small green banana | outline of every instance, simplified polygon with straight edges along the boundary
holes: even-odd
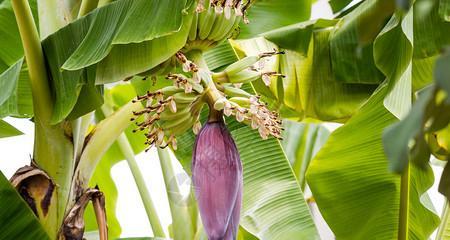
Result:
[[[230,86],[224,86],[224,92],[227,96],[234,97],[247,97],[247,98],[251,96],[252,95],[243,90],[239,88],[237,88]]]
[[[232,75],[228,75],[228,78],[229,82],[234,83],[244,83],[251,82],[257,80],[261,78],[261,73],[260,73],[256,71],[246,69],[244,70]]]
[[[184,115],[189,114],[190,114],[191,110],[189,106],[186,106],[186,107],[182,109],[177,109],[179,110],[175,113],[170,112],[172,111],[163,111],[160,115],[160,119],[164,121],[168,121],[184,117]]]
[[[248,98],[240,97],[233,97],[229,99],[229,101],[237,104],[241,107],[249,108],[250,106],[250,100]]]
[[[175,119],[172,121],[161,121],[160,124],[161,127],[166,130],[169,130],[178,126],[184,124],[192,118],[192,115],[190,114],[186,114],[188,115],[183,115],[182,117]]]
[[[198,17],[199,13],[194,13],[194,16],[192,21],[191,28],[189,34],[189,38],[188,36],[189,41],[192,41],[196,40],[197,36],[198,21]]]
[[[205,40],[208,36],[210,33],[215,21],[216,15],[214,8],[210,7],[207,10],[199,14],[199,25],[198,38],[202,39],[200,40]]]
[[[234,75],[252,66],[256,63],[261,59],[259,56],[248,56],[226,67],[224,71],[229,76]]]
[[[194,101],[198,98],[198,95],[192,93],[188,93],[180,92],[182,93],[177,93],[173,95],[173,97],[176,103],[180,103],[181,104],[186,103],[190,103]]]
[[[233,24],[229,26],[231,27],[225,31],[220,35],[216,38],[221,40],[229,38],[235,32],[239,25],[242,18],[242,16],[237,16],[236,14],[232,14],[232,19],[231,17],[230,21],[233,20]]]
[[[163,88],[160,91],[165,95],[169,96],[173,95],[177,93],[181,93],[184,92],[184,89],[175,87],[176,86],[167,86]]]
[[[211,31],[207,38],[209,40],[213,40],[224,31],[227,29],[229,23],[227,19],[225,17],[224,13],[219,13],[221,14],[216,14],[216,19],[213,26]]]
[[[187,131],[190,127],[191,129],[196,120],[196,117],[191,117],[191,118],[184,122],[180,124],[169,129],[167,129],[170,134],[176,135],[180,135]]]

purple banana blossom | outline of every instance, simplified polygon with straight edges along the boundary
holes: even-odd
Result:
[[[202,128],[197,137],[194,148],[192,165],[193,183],[203,225],[209,240],[234,240],[238,231],[242,194],[243,181],[242,172],[242,166],[239,154],[233,139],[225,125],[221,116],[218,121],[209,122]]]

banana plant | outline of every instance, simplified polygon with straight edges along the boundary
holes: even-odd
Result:
[[[9,181],[0,173],[0,239],[117,239],[121,237],[121,227],[115,211],[118,192],[110,173],[112,165],[125,160],[131,171],[153,234],[141,239],[208,239],[212,240],[295,239],[320,239],[321,233],[308,203],[315,202],[336,239],[428,239],[435,229],[442,240],[448,233],[448,207],[439,219],[426,192],[435,179],[429,165],[430,154],[448,161],[448,80],[448,51],[441,51],[450,43],[449,2],[445,0],[394,1],[388,0],[356,1],[328,1],[335,16],[331,19],[310,19],[313,1],[237,0],[0,0],[0,137],[12,137],[22,134],[5,117],[30,119],[35,125],[34,151],[29,165],[18,169]],[[135,155],[157,150],[173,223],[168,227],[162,224],[159,211],[145,180],[151,177],[139,168]],[[178,161],[193,181],[189,195],[183,195],[173,161]],[[439,190],[449,198],[449,167],[445,167]],[[336,122],[343,125],[330,134],[323,126],[323,122]],[[312,196],[305,200],[304,190],[312,191]]]

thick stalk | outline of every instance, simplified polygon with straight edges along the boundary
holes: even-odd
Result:
[[[408,234],[409,206],[410,184],[410,168],[409,163],[402,174],[401,178],[400,201],[399,220],[398,235],[398,239],[401,240],[408,240]]]
[[[157,148],[158,154],[163,175],[171,211],[172,221],[172,227],[177,230],[174,233],[174,240],[183,239],[193,239],[195,234],[192,219],[189,213],[189,207],[190,201],[189,197],[184,197],[181,192],[178,184],[174,169],[173,170],[172,160],[169,154],[169,150],[167,148],[165,149]]]
[[[215,84],[212,80],[213,79],[204,79],[203,77],[202,82],[206,90],[205,89],[206,94],[208,97],[208,103],[211,109],[213,109],[214,104],[220,99],[223,97],[218,90]],[[192,61],[199,67],[205,70],[209,70],[209,69],[205,60],[203,56],[203,52],[199,50],[195,49],[196,50],[192,50],[187,53],[187,57]]]
[[[155,237],[165,237],[165,234],[153,200],[149,191],[147,187],[143,176],[136,161],[134,152],[125,134],[123,132],[117,139],[118,145],[126,160],[131,171],[142,200],[147,216],[152,228],[153,233]],[[112,110],[106,105],[102,106],[102,110],[106,117],[112,115]]]
[[[97,8],[98,2],[98,0],[82,0],[82,1],[78,14],[78,18],[80,18],[86,15],[87,14],[91,11]]]
[[[52,125],[50,123],[53,107],[46,68],[43,54],[38,33],[28,1],[24,0],[11,0],[16,18],[23,45],[25,56],[27,62],[33,99],[35,130],[35,138],[33,159],[37,165],[47,173],[57,185],[56,194],[52,199],[50,207],[47,215],[40,220],[51,237],[55,238],[58,230],[63,218],[73,170],[73,147],[71,141],[64,133],[64,124]]]
[[[12,4],[18,25],[22,41],[26,59],[29,70],[29,75],[31,84],[33,99],[35,118],[47,125],[50,122],[53,106],[48,80],[44,57],[37,29],[35,25],[31,10],[27,0],[12,0]]]

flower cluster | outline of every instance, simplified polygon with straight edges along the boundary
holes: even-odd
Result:
[[[136,117],[131,119],[131,121],[135,121],[138,128],[132,131],[134,132],[147,130],[148,132],[144,135],[148,138],[145,144],[150,146],[145,150],[147,151],[153,145],[164,148],[170,145],[176,150],[176,138],[172,133],[166,143],[164,143],[164,136],[166,135],[163,128],[157,126],[156,122],[161,119],[161,115],[167,107],[172,113],[177,113],[177,106],[173,96],[170,96],[164,99],[164,95],[162,91],[153,92],[148,92],[144,95],[138,97],[132,102],[144,102],[146,105],[144,109],[133,113]],[[143,116],[143,121],[139,122],[137,120],[138,116]]]
[[[267,139],[269,135],[271,135],[279,139],[282,139],[281,133],[283,129],[282,126],[282,121],[279,117],[278,113],[274,111],[270,111],[265,103],[261,102],[259,96],[251,96],[249,99],[249,107],[247,108],[243,107],[236,103],[232,101],[225,101],[223,111],[224,115],[229,116],[234,115],[237,121],[242,122],[246,121],[250,123],[251,127],[254,129],[258,129],[260,135],[263,139]]]

